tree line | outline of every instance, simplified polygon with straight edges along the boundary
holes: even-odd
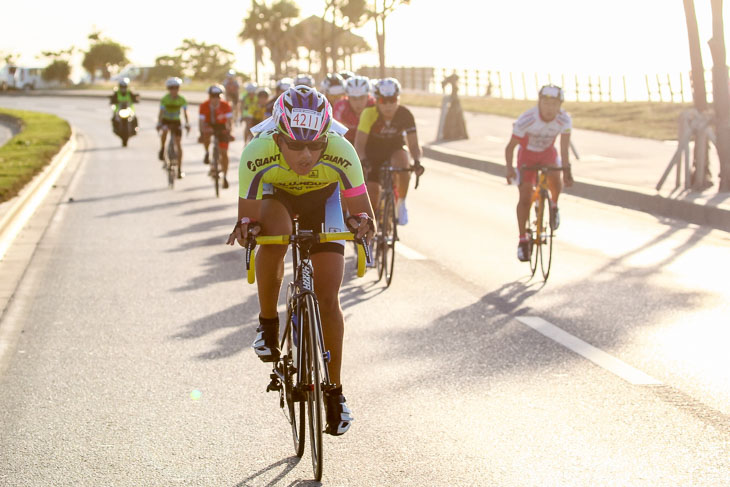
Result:
[[[251,0],[251,5],[242,23],[242,28],[238,36],[241,43],[252,43],[254,50],[254,78],[259,80],[259,70],[264,64],[264,55],[268,54],[274,78],[293,74],[301,61],[306,62],[312,74],[316,65],[321,75],[344,68],[345,59],[355,54],[372,50],[365,40],[350,31],[371,22],[375,24],[381,72],[385,70],[385,20],[398,6],[410,3],[410,0],[323,0],[322,15],[299,20],[300,10],[294,0]],[[217,44],[210,44],[189,38],[182,40],[181,44],[174,52],[157,57],[147,76],[148,81],[158,81],[171,76],[182,76],[201,81],[222,79],[235,62],[234,53]],[[43,72],[44,80],[68,83],[71,72],[71,57],[78,52],[83,54],[82,66],[94,80],[97,75],[108,80],[114,72],[129,63],[126,46],[95,31],[88,35],[89,45],[87,51],[72,47],[55,51],[43,51],[38,57],[49,61]],[[11,63],[13,56],[7,55],[6,62]]]

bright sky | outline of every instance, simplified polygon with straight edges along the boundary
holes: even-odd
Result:
[[[682,0],[614,0],[601,2],[585,0],[411,0],[411,5],[403,5],[387,19],[386,60],[389,65],[473,68],[513,71],[592,74],[675,73],[690,70],[685,19]],[[135,65],[152,65],[157,56],[172,53],[185,37],[220,45],[236,53],[238,70],[249,72],[253,66],[251,45],[241,45],[237,37],[251,4],[246,0],[218,0],[209,4],[196,1],[160,2],[129,0],[111,5],[106,2],[83,0],[67,2],[37,0],[4,2],[0,19],[0,54],[18,53],[22,65],[44,65],[46,61],[35,58],[41,51],[63,49],[73,45],[84,49],[88,47],[87,36],[95,26],[104,35],[130,47],[128,56]],[[697,0],[696,4],[705,68],[711,68],[712,62],[706,42],[711,36],[710,0]],[[355,57],[355,65],[377,64],[375,25],[371,22],[358,31],[374,49],[374,53]],[[321,14],[325,0],[300,0],[299,4],[303,18],[312,14]],[[730,47],[730,31],[726,22],[726,41]],[[211,15],[213,5],[218,8],[218,14]]]

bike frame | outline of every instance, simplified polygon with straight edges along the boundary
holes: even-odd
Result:
[[[293,331],[296,337],[297,371],[304,371],[303,354],[299,353],[302,348],[302,341],[304,337],[301,328],[301,304],[305,296],[311,296],[315,309],[315,318],[314,329],[309,331],[315,333],[315,340],[323,356],[323,391],[330,383],[328,366],[329,360],[329,351],[325,351],[321,320],[318,301],[314,290],[313,269],[309,255],[310,248],[314,242],[296,239],[292,240],[292,259],[294,272],[293,288],[296,292],[288,298],[288,305],[287,328],[294,322],[296,327]],[[302,390],[302,375],[297,373],[297,382],[294,390]],[[293,220],[295,237],[300,234],[298,219]],[[281,339],[280,349],[283,349],[289,330],[286,329]],[[298,317],[296,321],[291,319],[295,309]]]

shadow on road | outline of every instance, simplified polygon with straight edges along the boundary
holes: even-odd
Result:
[[[185,325],[183,330],[172,337],[174,339],[190,340],[200,338],[224,329],[231,331],[216,342],[216,348],[207,352],[201,353],[195,357],[200,360],[215,360],[230,357],[249,348],[255,337],[255,329],[258,325],[258,313],[251,310],[258,310],[258,300],[254,294],[244,302],[193,321]]]
[[[299,463],[301,458],[295,456],[291,456],[276,462],[258,471],[235,485],[235,487],[251,487],[255,486],[271,487],[279,485],[285,478]],[[321,486],[321,483],[311,480],[295,480],[290,483],[284,485],[288,487],[299,486]],[[272,479],[264,484],[258,482],[252,483],[257,480],[264,481],[260,479],[280,468],[284,468]]]
[[[80,198],[74,198],[73,203],[90,203],[108,200],[117,199],[127,198],[165,191],[168,191],[167,188],[158,187],[158,188],[141,190],[107,195],[94,197]]]
[[[204,213],[212,212],[216,212],[233,208],[235,206],[235,202],[230,204],[224,204],[202,208],[197,208],[186,211],[180,214],[180,216],[186,216],[199,214]],[[235,216],[231,219],[235,224]],[[233,226],[233,224],[230,225]]]
[[[654,327],[677,314],[704,309],[709,301],[720,299],[702,290],[679,288],[657,277],[664,268],[703,239],[712,229],[700,227],[668,252],[665,241],[681,229],[675,226],[653,239],[620,256],[610,260],[585,279],[560,286],[554,280],[545,285],[539,281],[530,283],[525,279],[506,284],[466,307],[448,312],[422,328],[387,332],[388,349],[382,351],[383,357],[372,360],[385,360],[393,356],[413,357],[433,363],[431,378],[416,376],[405,378],[401,386],[417,387],[424,381],[439,377],[454,379],[454,371],[458,371],[455,381],[467,380],[471,377],[487,377],[507,373],[513,370],[541,370],[565,362],[565,355],[545,352],[538,344],[547,339],[513,319],[517,316],[538,313],[530,307],[531,300],[540,293],[540,316],[557,324],[568,332],[604,350],[619,348],[633,337],[638,327]],[[660,246],[661,259],[639,267],[631,258]],[[422,299],[438,299],[434,296],[423,296]]]
[[[122,147],[120,142],[120,144],[112,146],[106,147],[95,147],[82,149],[78,149],[74,152],[82,153],[95,152],[111,150],[117,150],[122,149],[129,150],[126,148]]]
[[[245,277],[244,258],[243,252],[226,245],[226,250],[209,256],[205,261],[206,270],[203,274],[193,278],[186,285],[172,289],[174,292],[182,292],[194,290],[228,281],[241,280]],[[224,246],[220,239],[216,236],[216,241],[222,248]]]
[[[99,216],[102,218],[106,218],[128,214],[140,213],[159,210],[174,207],[179,207],[186,204],[190,204],[207,200],[207,198],[193,198],[181,201],[172,201],[137,207],[111,212]]]
[[[161,236],[164,237],[177,237],[193,233],[205,232],[217,227],[227,227],[228,231],[221,232],[221,238],[225,241],[229,234],[232,227],[230,223],[232,219],[228,218],[223,218],[216,220],[208,220],[198,223],[190,225],[187,225],[179,229],[170,231]]]

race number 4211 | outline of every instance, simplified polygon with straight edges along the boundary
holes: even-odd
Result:
[[[321,125],[322,114],[313,110],[301,109],[292,109],[291,125],[292,127],[317,130]]]

